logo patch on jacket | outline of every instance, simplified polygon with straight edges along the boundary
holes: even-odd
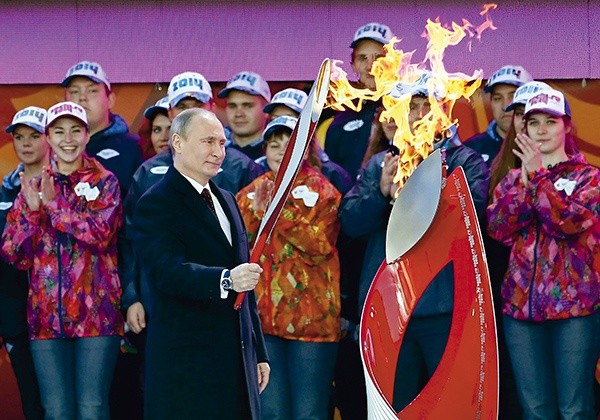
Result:
[[[316,203],[319,196],[317,192],[310,191],[306,185],[300,185],[293,189],[291,193],[294,199],[302,199],[306,207],[314,207]]]
[[[573,192],[576,185],[576,181],[569,180],[564,178],[559,178],[554,184],[555,187],[557,191],[561,191],[564,190],[567,195],[571,196]]]
[[[158,175],[163,175],[167,172],[169,167],[167,166],[155,166],[157,167],[152,167],[150,170],[151,173]]]
[[[80,182],[73,188],[77,196],[84,196],[87,201],[92,201],[97,198],[99,194],[99,190],[97,186],[92,188],[88,182]]]
[[[13,202],[0,202],[0,211],[6,210],[12,207]]]
[[[356,119],[348,122],[343,126],[344,131],[354,131],[360,128],[364,125],[364,121],[360,119]]]
[[[98,156],[106,160],[120,155],[120,153],[113,149],[104,149],[96,154],[96,156]]]

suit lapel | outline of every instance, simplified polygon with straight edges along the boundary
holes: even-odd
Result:
[[[223,191],[211,181],[210,186],[213,193],[214,193],[226,214],[231,226],[232,244],[239,263],[246,262],[248,258],[248,249],[246,232],[235,201],[231,195],[223,194]]]
[[[170,167],[165,176],[170,176],[170,180],[178,192],[183,195],[183,203],[188,209],[201,223],[203,228],[205,227],[212,232],[214,237],[227,247],[232,247],[224,233],[216,216],[213,214],[208,205],[188,180],[183,177],[174,167]],[[214,191],[214,184],[210,186]]]

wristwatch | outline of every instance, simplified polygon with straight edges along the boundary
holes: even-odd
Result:
[[[230,272],[229,270],[225,270],[223,273],[221,281],[221,286],[224,290],[228,291],[233,290],[233,283],[231,279]]]

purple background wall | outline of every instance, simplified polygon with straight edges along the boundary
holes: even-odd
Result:
[[[476,24],[482,22],[479,15],[483,2],[465,1],[340,1],[336,0],[310,1],[130,1],[125,4],[90,0],[45,2],[25,0],[0,4],[0,84],[55,83],[62,79],[67,68],[78,61],[86,59],[101,62],[113,83],[138,82],[168,82],[175,73],[188,70],[200,71],[211,81],[223,81],[238,71],[246,69],[257,71],[270,81],[312,80],[323,57],[330,57],[348,61],[350,51],[348,46],[357,27],[372,20],[388,24],[394,33],[403,39],[397,47],[407,51],[416,49],[415,60],[423,59],[425,40],[420,37],[427,19],[439,16],[442,22],[459,21],[464,17]],[[448,50],[446,62],[447,70],[469,72],[482,67],[485,76],[506,63],[522,64],[538,79],[600,78],[600,0],[541,1],[507,0],[490,14],[498,30],[485,32],[481,41],[473,41],[470,53],[466,41]]]

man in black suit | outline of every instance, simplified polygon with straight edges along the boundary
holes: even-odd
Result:
[[[259,393],[266,387],[269,377],[269,367],[253,291],[262,270],[258,264],[247,263],[249,255],[246,231],[233,195],[215,185],[210,179],[217,174],[225,155],[225,137],[222,125],[213,113],[199,108],[184,111],[174,119],[171,129],[171,145],[173,153],[173,164],[161,180],[142,196],[135,208],[131,235],[135,249],[148,273],[151,304],[154,316],[148,326],[145,387],[145,416],[149,419],[180,418],[259,419]],[[232,308],[238,292],[249,291],[239,312]]]

